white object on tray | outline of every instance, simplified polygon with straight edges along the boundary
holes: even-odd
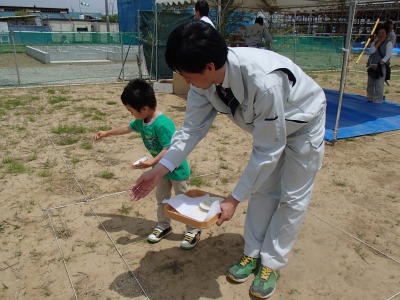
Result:
[[[149,157],[145,156],[139,159],[133,163],[134,166],[138,166],[142,163],[141,162],[148,160],[148,158]]]
[[[204,199],[201,203],[200,201],[199,207],[204,210],[207,211],[209,211],[212,205],[215,201],[218,201],[218,203],[222,202],[224,199],[220,197],[210,197],[206,199]]]
[[[212,202],[208,211],[200,208],[200,203],[211,197],[208,194],[200,197],[194,197],[196,198],[189,197],[183,194],[180,194],[173,198],[164,200],[163,203],[166,203],[170,205],[181,214],[201,222],[207,220],[211,218],[217,214],[221,213],[219,201],[212,201]],[[217,197],[212,197],[213,198]]]

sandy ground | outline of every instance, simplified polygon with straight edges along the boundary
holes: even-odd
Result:
[[[130,204],[127,191],[142,171],[132,169],[129,164],[147,153],[138,135],[134,134],[93,142],[94,133],[100,128],[125,124],[131,118],[118,99],[124,84],[1,89],[0,124],[2,135],[0,142],[1,161],[0,166],[0,299],[252,299],[248,292],[253,278],[242,284],[230,284],[225,277],[226,269],[241,256],[243,248],[243,226],[247,203],[241,204],[230,222],[204,230],[199,244],[190,252],[179,248],[185,229],[183,224],[173,221],[173,234],[156,245],[147,244],[146,238],[156,223],[154,192],[138,203]],[[400,132],[395,131],[382,134],[339,140],[334,146],[327,145],[323,167],[319,173],[312,202],[294,250],[289,254],[289,264],[282,270],[277,290],[271,299],[399,299],[400,287]],[[188,158],[192,169],[192,187],[226,196],[235,186],[251,150],[251,137],[235,127],[224,116],[218,116],[209,134]],[[185,107],[185,96],[158,94],[159,108],[181,126]],[[325,87],[338,88],[338,73],[319,73],[313,76]],[[364,94],[365,75],[351,74],[348,89]],[[391,101],[400,100],[400,88],[393,83],[390,87]]]

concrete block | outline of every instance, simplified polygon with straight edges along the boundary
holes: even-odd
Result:
[[[179,95],[187,95],[188,92],[190,88],[190,86],[180,74],[174,72],[173,75],[173,93]]]
[[[171,82],[167,81],[161,81],[159,82],[154,82],[153,84],[153,88],[156,93],[167,93],[172,94],[173,92],[173,85]]]

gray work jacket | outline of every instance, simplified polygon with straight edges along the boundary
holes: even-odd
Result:
[[[260,186],[271,173],[285,148],[287,136],[294,134],[315,118],[326,105],[325,95],[321,87],[289,59],[271,51],[245,47],[241,48],[229,48],[225,78],[228,78],[229,85],[240,104],[233,117],[230,110],[219,98],[214,84],[206,90],[191,86],[188,94],[185,118],[182,128],[175,133],[172,139],[171,146],[160,162],[162,165],[165,160],[177,167],[183,161],[206,134],[218,112],[225,114],[241,128],[251,133],[253,137],[253,150],[249,161],[239,181],[232,194],[240,201],[248,199]]]

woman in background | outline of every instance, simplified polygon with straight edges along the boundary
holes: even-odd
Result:
[[[369,70],[368,74],[367,89],[367,96],[368,102],[382,103],[384,96],[384,86],[387,67],[388,67],[390,63],[390,59],[393,47],[392,42],[387,39],[387,29],[383,25],[379,25],[377,29],[377,37],[371,45],[370,50],[370,55],[367,64]]]

